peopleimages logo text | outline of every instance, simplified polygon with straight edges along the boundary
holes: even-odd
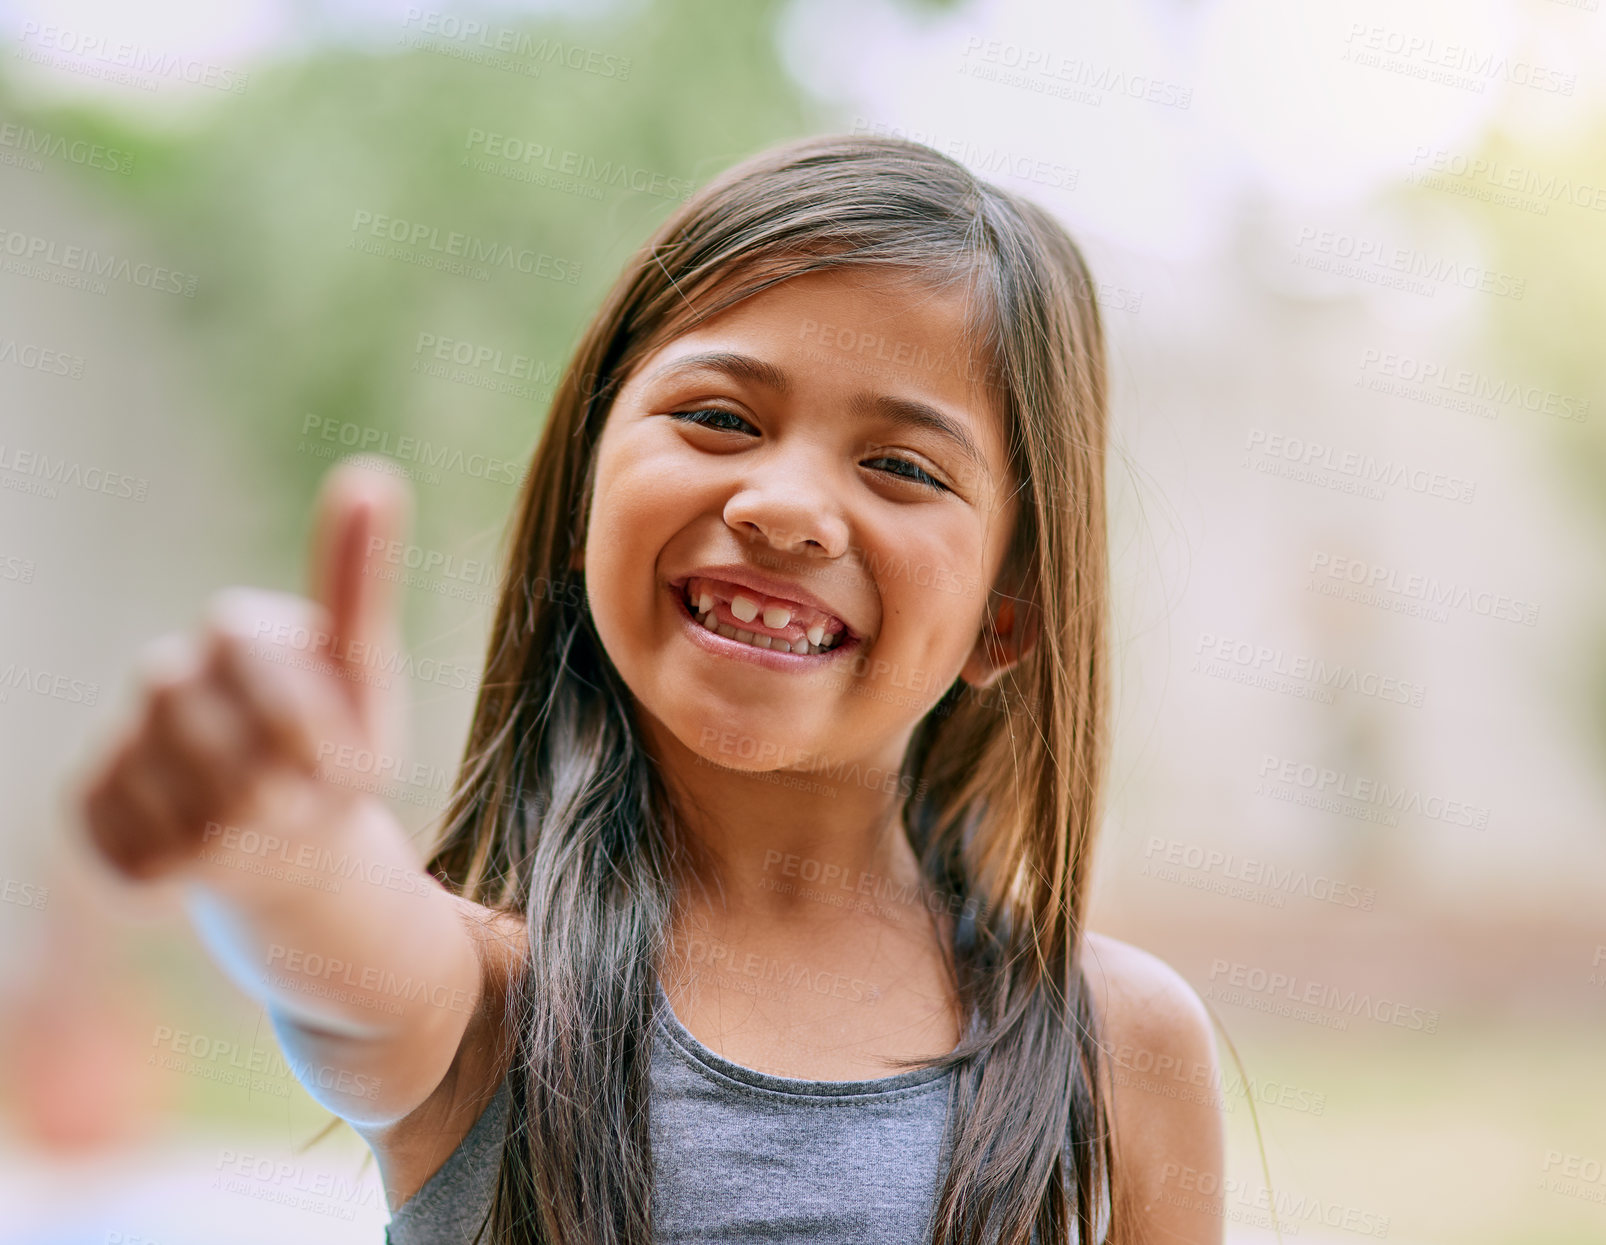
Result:
[[[1435,607],[1467,610],[1478,615],[1528,626],[1536,625],[1540,605],[1491,591],[1474,589],[1467,585],[1442,581],[1435,577],[1317,550],[1312,556],[1308,571],[1313,575],[1379,592],[1388,592]]]
[[[461,259],[469,263],[499,267],[568,284],[577,284],[582,266],[574,260],[454,230],[443,231],[437,225],[397,218],[363,209],[355,209],[351,226],[351,231],[395,244]]]
[[[1483,830],[1488,827],[1490,812],[1488,808],[1399,785],[1329,767],[1264,754],[1258,770],[1261,780],[1269,779],[1334,800],[1349,800],[1361,805],[1370,805],[1395,814],[1412,813],[1449,824]],[[1263,781],[1262,786],[1269,788],[1271,783]]]
[[[1244,995],[1279,1001],[1292,1005],[1317,1008],[1349,1017],[1365,1017],[1378,1023],[1396,1026],[1430,1034],[1436,1033],[1440,1017],[1439,1010],[1410,1006],[1362,991],[1313,981],[1301,982],[1295,975],[1216,957],[1212,962],[1208,978],[1211,986],[1205,997],[1220,997],[1229,1002],[1241,1002]]]

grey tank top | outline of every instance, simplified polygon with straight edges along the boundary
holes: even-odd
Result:
[[[926,1239],[946,1154],[947,1113],[954,1078],[940,1069],[922,1068],[862,1081],[820,1081],[774,1076],[733,1063],[701,1043],[679,1020],[659,984],[650,1073],[654,1238],[666,1245],[716,1241],[733,1245],[769,1245],[777,1241],[917,1245]],[[505,1080],[466,1138],[414,1196],[395,1211],[386,1229],[386,1245],[467,1245],[490,1203],[508,1109],[509,1089]]]
[[[781,1240],[917,1245],[925,1239],[944,1147],[952,1078],[940,1068],[919,1068],[870,1081],[805,1081],[746,1069],[703,1046],[682,1023],[660,987],[652,1052],[652,1213],[657,1241],[764,1245]],[[385,1230],[386,1245],[467,1245],[489,1205],[508,1110],[505,1080],[472,1129],[425,1185],[398,1207]]]

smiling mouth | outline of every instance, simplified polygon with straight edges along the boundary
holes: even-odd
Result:
[[[711,632],[752,647],[801,656],[816,656],[828,653],[845,642],[851,644],[855,638],[841,619],[795,603],[787,603],[722,581],[696,576],[671,587],[691,620]]]

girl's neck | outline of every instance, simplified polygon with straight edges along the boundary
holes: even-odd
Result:
[[[886,1058],[931,1057],[953,1049],[961,1029],[952,957],[952,910],[926,887],[916,854],[904,830],[898,747],[890,762],[831,765],[826,773],[809,766],[753,772],[714,766],[662,729],[653,755],[675,810],[680,876],[657,975],[677,1014],[698,1040],[741,1065],[810,1079],[855,1080],[887,1075]]]
[[[682,895],[700,897],[704,909],[747,923],[803,926],[841,908],[846,899],[884,902],[890,895],[912,899],[923,884],[918,860],[903,828],[903,805],[897,761],[845,761],[826,770],[745,771],[712,764],[660,729],[651,750],[676,810],[676,820],[687,843],[693,876],[683,880]]]

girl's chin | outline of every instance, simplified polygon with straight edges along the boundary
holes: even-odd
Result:
[[[677,736],[699,766],[751,773],[759,776],[818,757],[829,748],[829,740],[817,733],[796,730],[796,718],[789,715],[747,714],[738,712],[718,715],[697,714]]]

